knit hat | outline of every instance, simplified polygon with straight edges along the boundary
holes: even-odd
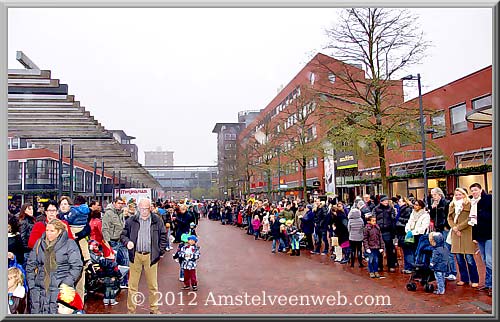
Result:
[[[389,198],[385,195],[383,195],[380,199],[381,203],[383,201],[389,200]]]
[[[190,240],[195,240],[193,241],[198,242],[198,240],[197,236],[193,235],[190,235],[188,238],[188,242]]]
[[[57,298],[57,303],[59,303],[63,305],[76,311],[80,311],[83,310],[84,305],[80,296],[75,290],[75,289],[65,284],[61,284],[60,291]]]

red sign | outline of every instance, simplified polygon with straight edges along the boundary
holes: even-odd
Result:
[[[258,186],[261,187],[265,186],[264,185],[264,182],[258,182]]]
[[[251,188],[256,188],[256,184],[255,183],[251,183]]]

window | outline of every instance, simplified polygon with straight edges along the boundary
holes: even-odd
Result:
[[[236,134],[225,134],[224,137],[225,140],[236,140]]]
[[[32,185],[45,184],[57,184],[58,169],[58,165],[56,161],[50,160],[43,160],[28,160],[26,164],[26,174],[25,172],[26,180],[26,184]]]
[[[74,186],[74,190],[77,192],[83,192],[84,190],[84,170],[78,168],[74,168],[74,182],[75,182]]]
[[[336,79],[336,78],[335,74],[331,73],[328,74],[328,78],[330,82],[330,83],[334,84]]]
[[[489,95],[473,100],[472,101],[472,106],[473,110],[481,108],[487,106],[492,106],[492,100],[491,95]],[[488,124],[474,123],[473,129],[474,128],[475,129],[483,127],[489,126],[492,124]]]
[[[94,173],[86,171],[88,172],[85,172],[85,192],[93,192],[93,174]]]
[[[445,122],[445,118],[444,111],[440,111],[432,116],[431,120],[432,124],[432,129],[436,131],[437,132],[431,134],[433,139],[439,138],[445,136],[445,129],[446,131]]]
[[[465,118],[466,112],[466,105],[467,104],[463,103],[461,104],[450,108],[451,130],[452,133],[457,133],[467,131],[467,122]]]
[[[315,78],[316,78],[314,73],[311,72],[310,75],[309,79],[312,86],[313,84],[314,86]]]
[[[11,185],[21,185],[21,176],[22,172],[21,168],[23,164],[17,161],[8,161],[8,184]]]

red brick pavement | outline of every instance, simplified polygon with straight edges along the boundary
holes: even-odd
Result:
[[[179,265],[172,260],[172,252],[167,252],[159,264],[158,275],[159,288],[162,294],[160,310],[164,314],[488,314],[470,302],[478,301],[491,305],[492,301],[484,292],[479,292],[468,287],[457,287],[454,282],[447,282],[445,295],[426,294],[421,287],[415,292],[408,292],[405,287],[409,275],[384,272],[385,279],[370,279],[366,269],[335,263],[328,256],[314,255],[302,251],[300,257],[292,257],[285,254],[271,254],[271,243],[262,240],[256,241],[239,228],[232,226],[223,226],[219,223],[203,219],[197,229],[200,239],[201,255],[198,271],[199,289],[197,293],[179,290],[183,285],[178,279]],[[311,297],[308,305],[273,305],[269,303],[274,296],[284,295],[293,303],[293,296],[325,296],[332,295],[338,298],[338,292],[348,299],[347,305],[313,305]],[[121,303],[115,306],[103,306],[102,297],[95,297],[86,301],[86,313],[119,314],[126,314],[127,290],[123,290],[116,299]],[[390,296],[390,305],[355,305],[354,298],[359,295],[369,302],[379,295]],[[218,303],[230,303],[219,299],[218,295],[225,296],[232,296],[235,305],[214,305]],[[258,295],[261,302],[265,296],[267,304],[251,305],[253,295]],[[144,274],[141,279],[139,291],[148,296]],[[137,308],[137,314],[148,314],[149,310],[147,303]],[[247,306],[244,297],[246,293],[249,297]],[[240,295],[242,304],[237,300]]]

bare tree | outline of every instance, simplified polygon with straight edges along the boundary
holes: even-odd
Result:
[[[332,50],[332,56],[343,62],[334,71],[319,55],[315,61],[319,69],[329,69],[329,76],[334,78],[330,89],[320,89],[323,99],[319,102],[324,113],[335,115],[325,125],[329,130],[328,139],[336,149],[344,149],[353,150],[363,154],[366,159],[370,156],[370,151],[376,151],[374,158],[378,159],[383,189],[386,194],[389,190],[387,176],[386,148],[399,141],[418,142],[418,108],[403,106],[403,88],[401,80],[392,80],[397,76],[401,77],[407,68],[419,62],[424,56],[430,43],[424,40],[424,35],[419,29],[418,18],[405,9],[367,8],[349,8],[341,11],[338,24],[327,31],[329,42],[326,48]]]
[[[278,124],[280,130],[275,132],[276,140],[280,145],[280,149],[284,158],[284,163],[292,161],[296,162],[300,169],[302,176],[302,181],[303,199],[307,200],[307,163],[320,155],[320,149],[317,143],[317,129],[318,114],[314,113],[317,105],[316,101],[318,97],[311,87],[307,85],[299,85],[292,93],[286,101],[286,106],[280,114],[280,121]]]
[[[270,140],[272,135],[270,123],[267,117],[258,123],[258,130],[254,131],[253,135],[246,139],[242,140],[241,145],[239,146],[237,171],[239,175],[243,174],[247,183],[249,182],[252,176],[264,177],[267,182],[267,193],[269,194],[272,189],[272,174],[276,167],[273,157],[275,149],[274,143]]]

